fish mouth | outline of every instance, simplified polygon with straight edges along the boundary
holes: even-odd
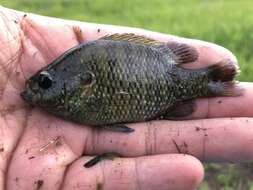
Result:
[[[36,104],[36,103],[38,100],[38,95],[36,95],[32,92],[34,91],[29,90],[25,90],[21,92],[20,95],[23,100],[28,103],[32,105]]]
[[[20,94],[21,98],[27,102],[30,102],[31,100],[31,95],[28,94],[30,93],[26,90],[22,91]]]

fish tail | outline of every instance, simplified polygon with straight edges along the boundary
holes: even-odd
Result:
[[[238,84],[239,83],[235,81],[221,82],[214,82],[212,81],[208,83],[208,94],[212,96],[238,96],[242,95],[243,91],[243,88]]]
[[[232,81],[235,77],[239,71],[238,70],[237,66],[232,63],[228,62],[224,61],[226,62],[220,62],[211,66],[210,65],[207,69],[208,75],[209,80],[212,81],[219,81],[223,82]]]
[[[207,69],[208,79],[209,79],[208,86],[208,94],[218,96],[238,96],[242,94],[242,89],[236,81],[234,81],[234,80],[236,76],[239,71],[236,65],[233,64],[225,61],[226,62],[221,62],[214,65],[208,67]]]

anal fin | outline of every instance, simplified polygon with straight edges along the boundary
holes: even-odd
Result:
[[[194,100],[187,100],[189,101],[178,102],[173,108],[168,110],[166,113],[161,116],[161,119],[175,119],[182,118],[186,117],[190,115],[194,112],[196,107],[195,102]]]
[[[131,128],[126,126],[127,125],[121,124],[114,124],[110,125],[106,125],[98,126],[103,128],[105,129],[117,132],[129,133],[134,132],[134,129]]]

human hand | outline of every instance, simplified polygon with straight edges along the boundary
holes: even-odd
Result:
[[[130,134],[116,133],[92,128],[65,121],[35,108],[31,108],[21,99],[19,95],[24,86],[25,80],[42,67],[48,64],[62,53],[75,45],[80,41],[96,39],[109,33],[130,32],[149,36],[158,40],[165,41],[177,40],[193,45],[199,52],[199,60],[193,64],[185,65],[189,67],[202,67],[206,65],[216,63],[227,58],[236,64],[236,60],[232,54],[223,48],[209,43],[170,36],[138,29],[85,23],[55,19],[17,12],[12,10],[1,8],[0,12],[1,17],[0,22],[1,33],[0,40],[1,44],[0,55],[0,130],[1,139],[0,144],[0,189],[14,190],[19,189],[100,189],[148,189],[152,190],[161,189],[180,189],[189,190],[194,189],[201,181],[203,177],[203,167],[196,157],[202,161],[223,161],[236,162],[252,160],[253,154],[251,148],[253,141],[253,112],[252,108],[253,86],[250,82],[240,84],[245,88],[243,96],[237,97],[222,97],[198,100],[196,110],[188,121],[154,121],[145,123],[129,124],[136,131]],[[117,158],[113,161],[103,161],[91,168],[84,168],[83,164],[90,159],[90,155],[100,154],[105,152],[116,152],[129,158]]]

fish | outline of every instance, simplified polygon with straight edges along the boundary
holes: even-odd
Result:
[[[41,69],[27,80],[24,89],[20,94],[23,100],[32,105],[40,108],[61,118],[78,123],[126,133],[135,131],[126,124],[131,123],[163,119],[172,119],[185,117],[193,113],[196,98],[220,96],[237,96],[240,90],[234,79],[238,72],[238,68],[226,60],[220,62],[204,68],[194,69],[185,69],[181,65],[193,62],[197,60],[199,56],[197,51],[193,46],[178,42],[159,42],[151,38],[130,33],[108,35],[93,41],[84,42],[68,50],[56,59],[50,64]]]
[[[222,61],[203,68],[195,69],[188,69],[181,66],[181,65],[197,61],[199,56],[197,51],[193,46],[178,42],[159,42],[150,38],[130,33],[108,35],[93,41],[84,42],[68,50],[56,59],[50,64],[41,69],[26,81],[24,89],[20,94],[23,100],[30,104],[62,118],[68,120],[78,123],[114,131],[128,133],[135,131],[126,124],[154,120],[181,119],[190,115],[194,112],[196,98],[223,96],[239,96],[241,93],[241,89],[235,80],[236,75],[239,73],[239,69],[227,60]],[[110,152],[99,155],[93,158],[83,165],[87,168],[91,167],[104,159],[110,159],[121,156],[117,153]]]

